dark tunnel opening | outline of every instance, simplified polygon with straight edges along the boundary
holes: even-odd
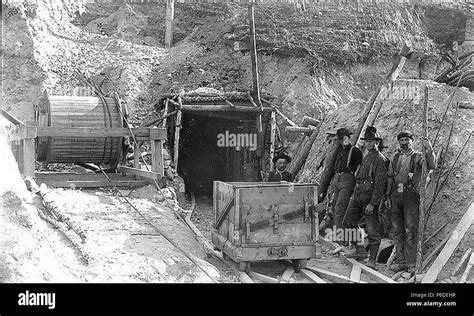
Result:
[[[192,192],[197,196],[205,196],[212,199],[213,193],[213,181],[217,180],[228,182],[245,180],[242,176],[247,165],[255,166],[255,161],[259,161],[255,149],[251,146],[244,148],[237,148],[221,141],[230,134],[250,134],[254,132],[255,126],[255,119],[248,114],[240,114],[228,115],[221,113],[189,112],[182,115],[179,145],[178,173],[184,179],[187,197]],[[257,169],[250,172],[257,173]]]

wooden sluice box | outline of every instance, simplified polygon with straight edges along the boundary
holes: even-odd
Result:
[[[212,232],[212,241],[215,247],[222,252],[226,259],[230,258],[239,264],[239,270],[249,270],[250,262],[256,261],[279,260],[292,260],[294,267],[298,270],[306,264],[307,259],[314,257],[320,252],[317,198],[317,188],[316,184],[268,182],[228,182],[214,181],[214,228]]]

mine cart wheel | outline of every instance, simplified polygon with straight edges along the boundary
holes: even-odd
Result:
[[[295,259],[291,261],[295,272],[300,272],[302,268],[303,269],[306,268],[308,259]]]
[[[238,265],[238,270],[240,271],[247,272],[245,273],[249,272],[250,268],[250,262],[246,261],[242,262],[239,262]]]
[[[223,252],[222,251],[223,259],[227,261],[231,260],[231,259],[228,255]]]

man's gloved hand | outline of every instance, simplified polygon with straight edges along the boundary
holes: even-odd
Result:
[[[374,211],[374,205],[372,204],[368,204],[365,209],[364,214],[367,215],[372,215]]]

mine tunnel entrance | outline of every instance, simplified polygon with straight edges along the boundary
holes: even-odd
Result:
[[[184,179],[187,196],[192,192],[197,196],[206,196],[212,199],[213,187],[213,181],[217,180],[224,181],[261,181],[259,163],[261,156],[260,150],[263,139],[259,142],[256,123],[256,113],[223,113],[201,112],[184,112],[182,116],[179,143],[178,168],[178,174]]]

